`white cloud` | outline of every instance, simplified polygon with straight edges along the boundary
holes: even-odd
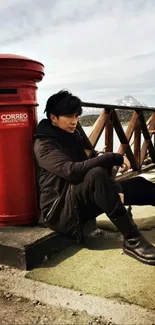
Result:
[[[155,7],[155,3],[151,0],[146,2],[139,0],[135,1],[119,0],[108,0],[104,1],[98,0],[55,0],[33,1],[26,0],[20,1],[16,0],[1,0],[0,11],[1,20],[0,39],[0,44],[1,52],[18,54],[39,60],[45,65],[46,76],[39,86],[38,98],[42,111],[45,104],[46,99],[54,92],[64,88],[68,88],[84,100],[90,101],[111,102],[129,93],[149,105],[155,104],[155,97],[153,93],[153,89],[155,81],[154,73],[155,65],[155,45],[154,41],[155,27],[154,13]]]

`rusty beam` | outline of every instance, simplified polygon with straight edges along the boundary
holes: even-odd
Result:
[[[97,143],[99,138],[103,131],[107,121],[112,112],[112,110],[108,111],[107,113],[107,111],[103,111],[94,124],[91,132],[89,136],[89,140],[93,147],[95,147]]]
[[[151,111],[155,112],[155,107],[139,106],[131,106],[133,107],[129,106],[118,105],[106,104],[94,103],[82,102],[82,107],[89,107],[93,108],[92,107],[104,109],[117,109],[130,110],[132,109],[136,111],[139,110],[147,111]]]
[[[110,118],[110,116],[107,120],[107,122],[105,126],[105,152],[113,152],[113,127],[112,122]]]
[[[129,123],[125,134],[126,134],[126,137],[128,141],[129,142],[131,138],[135,127],[139,117],[137,112],[134,112]],[[125,153],[123,145],[121,144],[118,150],[118,153],[124,154]]]
[[[152,143],[152,142],[149,131],[146,124],[143,113],[141,110],[139,113],[139,118],[141,125],[141,129],[145,140],[144,141],[141,151],[141,167],[143,162],[143,161],[146,155],[147,150],[149,150],[149,153],[151,158],[154,163],[155,161],[155,149]],[[152,126],[150,121],[150,123],[149,128],[153,127]]]
[[[133,153],[131,149],[129,144],[129,140],[127,138],[126,134],[125,134],[122,126],[115,111],[114,110],[112,114],[113,116],[113,125],[117,134],[118,137],[122,145],[122,148],[123,152],[121,153],[126,153],[127,157],[129,160],[131,164],[132,169],[134,170],[138,170],[137,162],[136,161]]]
[[[137,120],[137,122],[135,126],[134,137],[134,155],[137,162],[138,167],[139,171],[141,167],[141,157],[140,153],[141,147],[141,125],[139,120]]]

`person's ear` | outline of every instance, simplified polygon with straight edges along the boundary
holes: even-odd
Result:
[[[50,115],[50,119],[53,125],[54,124],[57,122],[57,117],[53,114],[51,113]]]

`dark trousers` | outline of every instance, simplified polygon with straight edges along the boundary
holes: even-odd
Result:
[[[88,220],[96,218],[99,214],[104,213],[110,218],[115,218],[120,215],[123,215],[127,212],[121,201],[118,193],[121,192],[121,186],[113,180],[111,178],[106,170],[100,167],[95,167],[88,172],[85,176],[83,182],[77,185],[73,186],[75,200],[77,203],[79,209],[79,213],[80,217],[82,223],[86,223]]]
[[[122,188],[124,195],[124,204],[127,205],[151,205],[155,206],[155,184],[154,184],[151,182],[140,176],[132,178],[120,181],[119,180],[119,184],[123,187]]]
[[[106,170],[100,167],[96,167],[89,171],[85,176],[84,180],[79,184],[74,186],[74,196],[79,208],[80,216],[82,223],[86,223],[88,220],[96,218],[99,214],[104,213],[112,220],[118,217],[126,214],[126,210],[124,206],[121,201],[118,193],[124,193],[125,205],[155,205],[155,185],[141,177],[137,177],[130,179],[118,182],[114,181],[109,175]]]

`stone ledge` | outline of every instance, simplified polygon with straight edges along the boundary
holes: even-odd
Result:
[[[47,258],[51,257],[54,252],[60,251],[70,245],[72,241],[65,237],[61,236],[50,230],[46,228],[43,228],[39,226],[33,227],[27,227],[0,227],[0,263],[5,264],[19,268],[28,270],[34,267],[39,264]]]
[[[24,226],[18,227],[0,227],[0,263],[16,267],[22,269],[30,270],[52,256],[54,253],[59,252],[69,246],[75,244],[75,240],[70,239],[64,236],[58,234],[53,231],[43,227],[39,226],[32,227]],[[94,219],[85,226],[84,231],[84,236],[88,236],[90,232],[96,229],[96,223]]]

